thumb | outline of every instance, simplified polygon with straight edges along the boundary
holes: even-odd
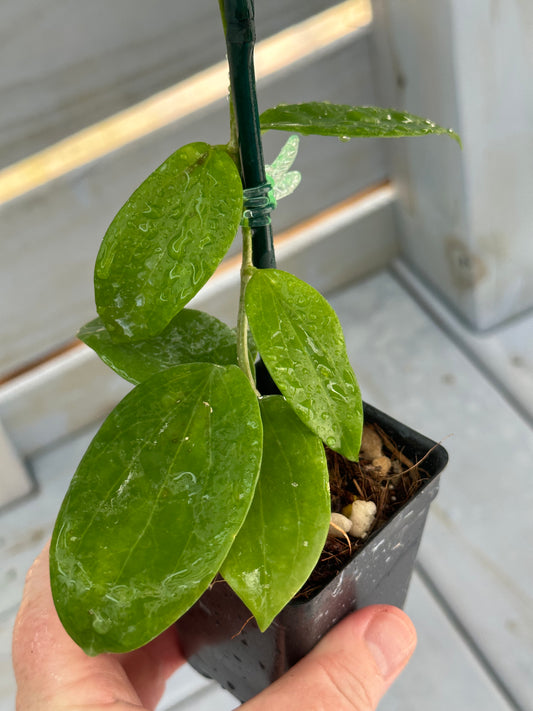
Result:
[[[287,711],[336,709],[334,711],[373,711],[384,693],[405,666],[416,646],[416,632],[408,616],[396,607],[377,605],[362,609],[348,616],[329,632],[309,654],[270,687],[242,707],[247,711]]]

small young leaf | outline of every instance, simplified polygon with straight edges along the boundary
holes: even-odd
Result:
[[[269,396],[260,400],[264,442],[260,476],[249,513],[221,569],[222,575],[255,616],[261,631],[265,630],[276,616],[307,580],[319,557],[326,539],[330,518],[329,476],[324,449],[320,440],[299,419],[281,396]]]
[[[290,171],[297,155],[299,144],[299,137],[295,135],[291,135],[288,139],[278,155],[271,165],[265,165],[265,169],[267,180],[271,184],[274,200],[277,201],[293,193],[301,182],[301,174],[297,171]]]
[[[260,117],[261,129],[264,131],[269,129],[295,132],[305,135],[314,135],[335,136],[339,138],[366,137],[405,137],[432,134],[447,134],[461,144],[460,138],[453,130],[444,128],[427,119],[401,111],[376,107],[357,107],[326,102],[310,102],[290,105],[281,104],[262,113]]]
[[[102,360],[122,377],[135,384],[142,382],[154,374],[176,365],[195,362],[209,362],[221,365],[237,364],[236,333],[225,324],[209,314],[191,309],[183,309],[160,334],[148,340],[126,343],[115,343],[111,338],[101,319],[97,318],[85,325],[78,334],[79,338],[96,352]]]
[[[363,418],[361,395],[352,369],[348,360],[342,329],[334,310],[320,294],[309,285],[288,273],[273,269],[261,269],[254,272],[246,291],[246,311],[253,336],[265,365],[279,389],[301,420],[332,449],[353,460],[357,459],[361,441]]]
[[[97,310],[112,338],[117,341],[142,340],[159,334],[205,283],[213,273],[232,243],[242,216],[242,185],[237,168],[224,148],[201,143],[193,143],[185,146],[172,155],[143,182],[117,214],[107,231],[98,254],[95,269],[95,293]]]
[[[81,461],[59,513],[51,544],[51,581],[55,605],[65,629],[87,653],[124,652],[140,647],[168,627],[198,599],[219,569],[250,507],[260,467],[262,444],[262,427],[258,401],[243,372],[235,366],[219,366],[201,363],[177,366],[154,376],[131,391],[106,420]]]

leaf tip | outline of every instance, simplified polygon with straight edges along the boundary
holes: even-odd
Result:
[[[260,619],[256,618],[257,625],[261,633],[265,633],[268,628],[269,628],[273,621],[275,616],[270,616]]]
[[[448,135],[456,141],[461,149],[462,151],[463,149],[463,145],[462,140],[459,134],[452,129],[451,128],[447,130]]]

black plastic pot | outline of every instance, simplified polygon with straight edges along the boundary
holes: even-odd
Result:
[[[181,645],[190,664],[203,675],[214,679],[243,702],[254,696],[274,681],[311,650],[324,634],[348,613],[371,604],[382,603],[403,607],[430,504],[437,494],[440,473],[447,463],[448,455],[444,448],[369,405],[365,405],[365,421],[378,424],[413,462],[419,460],[435,446],[422,465],[429,477],[411,500],[404,505],[384,527],[374,533],[336,577],[311,599],[302,601],[296,599],[284,608],[265,632],[260,632],[246,607],[223,580],[217,581],[177,623]]]

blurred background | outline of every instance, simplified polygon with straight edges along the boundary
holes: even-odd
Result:
[[[256,0],[257,45],[256,56],[260,110],[282,102],[321,100],[357,105],[383,105],[426,116],[461,133],[463,150],[446,137],[392,140],[303,137],[295,166],[304,176],[296,193],[280,203],[273,217],[279,266],[307,280],[329,297],[343,323],[349,351],[365,399],[434,439],[443,441],[451,456],[427,527],[407,605],[419,631],[420,645],[410,666],[380,706],[387,710],[533,710],[533,606],[532,511],[533,307],[533,6],[521,0],[345,0]],[[130,388],[74,337],[79,327],[95,316],[91,273],[100,241],[114,214],[140,182],[172,152],[189,141],[226,142],[229,138],[225,49],[216,0],[142,2],[138,0],[3,0],[0,7],[0,480],[0,711],[13,709],[14,686],[10,658],[11,630],[27,569],[50,534],[57,511],[75,468],[98,423]],[[232,697],[186,668],[173,678],[160,709],[233,709],[237,704]],[[195,299],[196,305],[235,325],[239,244],[235,245],[214,278]],[[274,133],[265,135],[265,161],[272,162],[288,136]]]

